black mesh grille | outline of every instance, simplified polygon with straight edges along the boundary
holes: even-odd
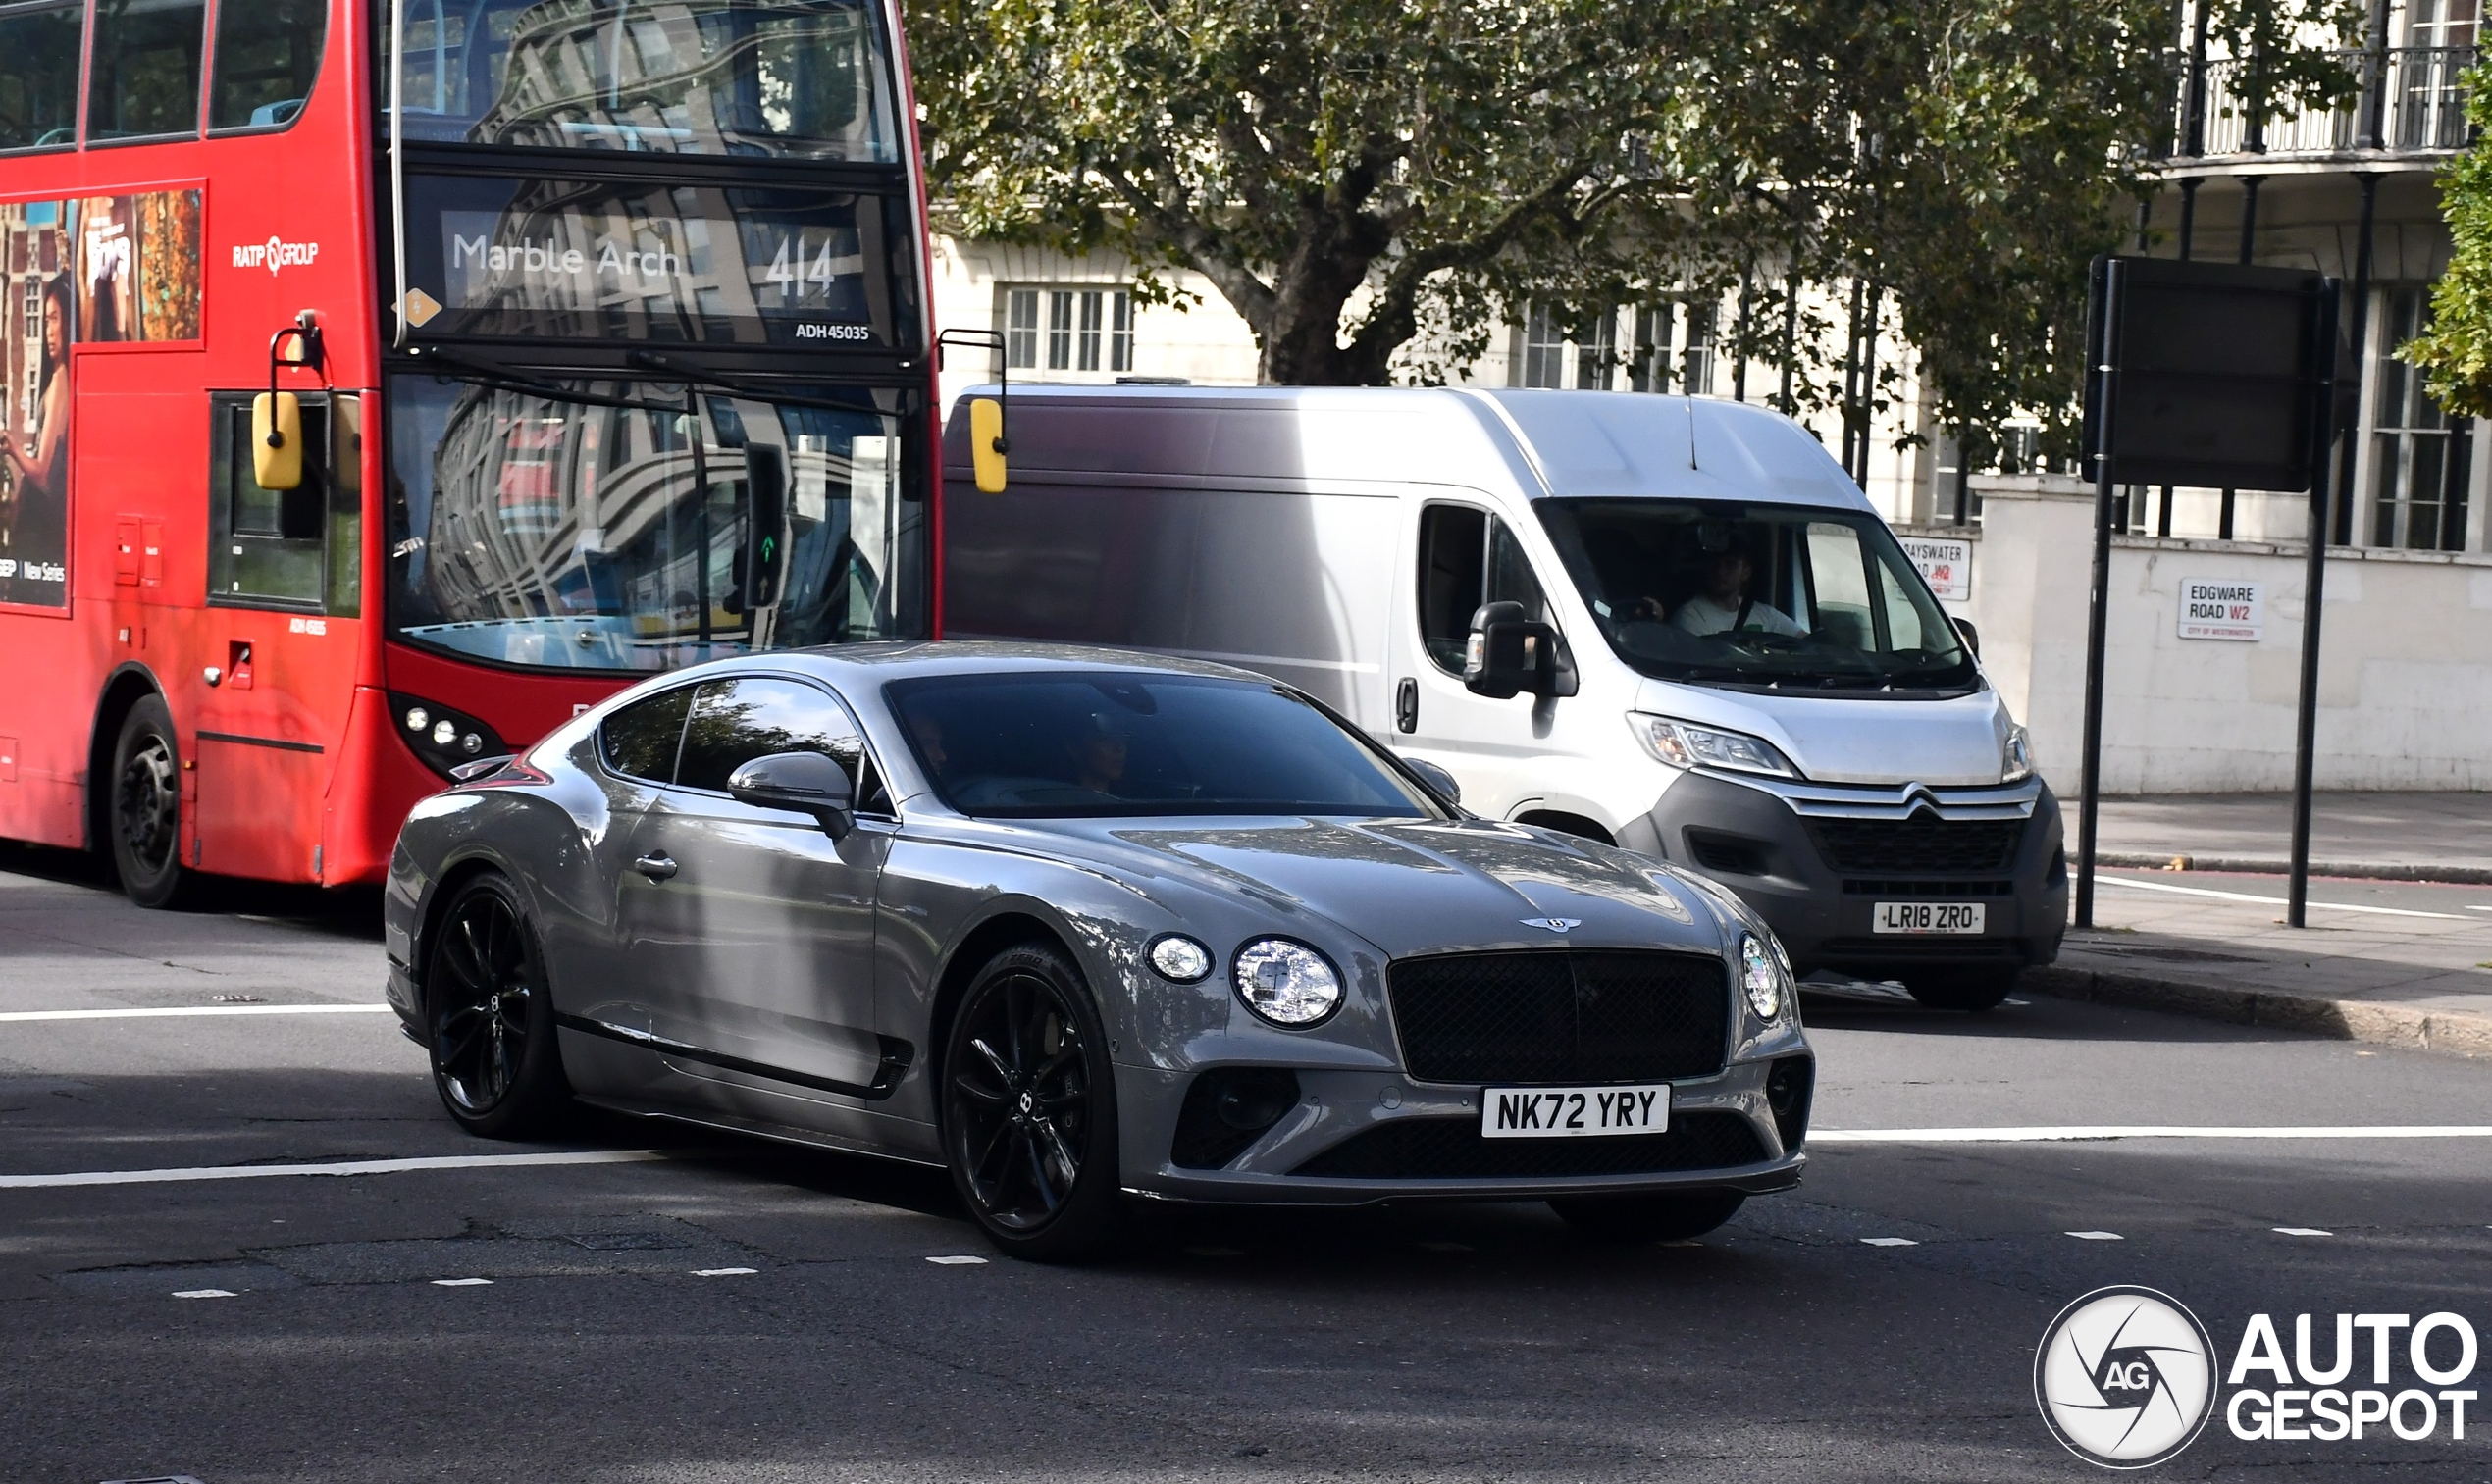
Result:
[[[1556,951],[1440,955],[1397,961],[1388,970],[1389,993],[1406,1069],[1414,1080],[1454,1083],[1537,1083],[1661,1080],[1711,1075],[1724,1065],[1730,1004],[1727,968],[1710,956],[1651,951]]]
[[[1955,897],[2013,896],[2015,889],[2013,880],[1956,879],[1952,880],[1854,879],[1843,882],[1845,896],[1890,897]]]
[[[1838,871],[1884,874],[1926,872],[1995,872],[2008,867],[2024,827],[2024,820],[1947,821],[1924,811],[1904,820],[1811,819],[1808,826],[1826,862]]]
[[[1759,1162],[1769,1157],[1751,1123],[1737,1113],[1709,1110],[1674,1115],[1671,1127],[1662,1134],[1571,1139],[1482,1139],[1473,1119],[1408,1118],[1381,1124],[1316,1154],[1293,1173],[1304,1176],[1363,1179],[1451,1179],[1618,1175],[1730,1168]]]

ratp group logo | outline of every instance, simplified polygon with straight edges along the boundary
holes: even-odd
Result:
[[[2046,1330],[2035,1363],[2035,1393],[2044,1419],[2057,1439],[2080,1458],[2108,1469],[2150,1468],[2175,1456],[2194,1440],[2214,1411],[2216,1389],[2212,1343],[2206,1330],[2185,1306],[2157,1290],[2123,1286],[2098,1289],[2069,1304]]]

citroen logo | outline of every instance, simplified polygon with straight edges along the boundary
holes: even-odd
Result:
[[[1582,925],[1582,920],[1554,917],[1521,919],[1523,925],[1543,929],[1557,934],[1564,935],[1574,928]]]

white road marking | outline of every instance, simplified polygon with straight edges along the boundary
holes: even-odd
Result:
[[[182,1300],[204,1300],[236,1297],[235,1292],[212,1288],[172,1292],[171,1297]]]
[[[2305,1227],[2280,1226],[2271,1229],[2277,1234],[2300,1237],[2326,1237],[2334,1235],[2330,1230]]]
[[[141,1007],[0,1012],[0,1022],[24,1022],[252,1015],[344,1013],[348,1014],[394,1013],[389,1004],[358,1003],[234,1004],[166,1007]]]
[[[455,1278],[431,1280],[433,1286],[457,1287],[478,1286],[492,1286],[493,1280],[478,1277]]]
[[[1855,1130],[1811,1130],[1806,1138],[1809,1144],[1962,1144],[2159,1139],[2211,1139],[2275,1140],[2492,1138],[2492,1125],[2274,1126],[2082,1126]]]
[[[670,1157],[665,1151],[653,1150],[585,1151],[402,1158],[307,1164],[250,1165],[0,1176],[0,1189],[169,1183],[293,1176],[351,1176],[426,1170],[643,1162]]]
[[[2289,904],[2288,898],[2238,893],[2203,888],[2192,888],[2108,875],[2098,875],[2098,883],[2139,890],[2283,906]],[[2448,920],[2466,920],[2460,914],[2379,906],[2326,902],[2313,899],[2306,903],[2310,908],[2381,915]]]
[[[1914,1246],[1918,1244],[1915,1240],[1896,1237],[1873,1237],[1860,1239],[1864,1244],[1882,1248]]]
[[[756,1275],[758,1270],[752,1267],[723,1267],[709,1269],[694,1270],[692,1275],[703,1277],[715,1277],[749,1275]]]
[[[939,1265],[983,1265],[988,1263],[989,1259],[983,1256],[967,1254],[932,1255],[924,1260]]]
[[[2481,912],[2492,912],[2492,905],[2486,905],[2477,904],[2466,906],[2466,910]]]
[[[2119,1241],[2124,1240],[2120,1234],[2098,1230],[2081,1230],[2064,1233],[2072,1238],[2091,1241]]]

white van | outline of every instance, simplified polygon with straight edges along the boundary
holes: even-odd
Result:
[[[981,494],[970,474],[968,392],[946,428],[944,635],[1087,641],[1217,660],[1265,672],[1329,703],[1398,752],[1449,771],[1472,812],[1591,837],[1693,868],[1735,892],[1776,928],[1797,969],[1901,980],[1924,1003],[1963,1009],[1995,1005],[2022,967],[2054,958],[2067,915],[2067,881],[2057,801],[2031,769],[2023,732],[1980,673],[1969,632],[1952,623],[1860,491],[1809,434],[1776,412],[1718,399],[1580,391],[1014,385],[1008,396],[1008,486]]]

